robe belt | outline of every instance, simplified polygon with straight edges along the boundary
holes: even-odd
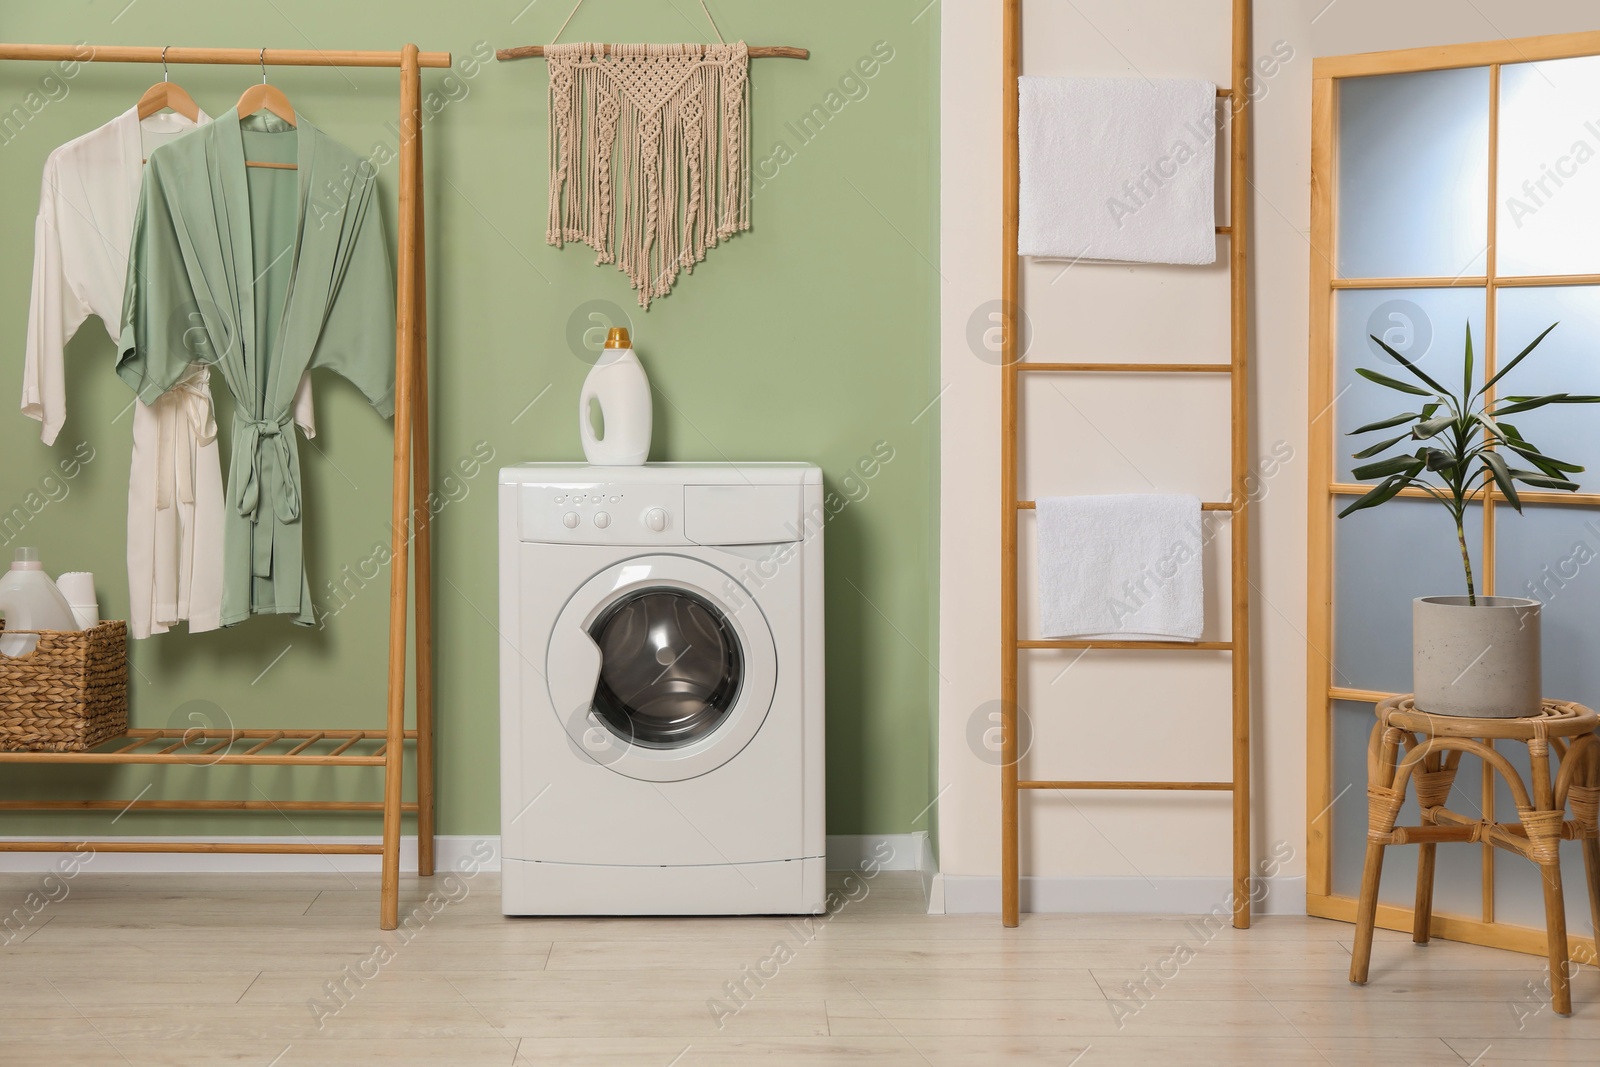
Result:
[[[197,447],[212,444],[218,434],[209,384],[209,369],[201,367],[198,371],[175,386],[158,400],[155,409],[160,440],[157,470],[156,505],[157,509],[169,509],[177,502],[192,504],[195,500],[194,476],[197,459]]]
[[[296,521],[300,514],[299,488],[293,477],[293,437],[291,427],[294,413],[290,410],[271,420],[250,420],[234,415],[237,429],[230,483],[238,487],[235,503],[239,513],[253,522],[258,522],[265,470],[271,468],[276,475],[276,490],[273,494],[273,510],[278,522],[289,523]]]

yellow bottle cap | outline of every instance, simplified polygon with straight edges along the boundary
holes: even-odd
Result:
[[[631,341],[629,331],[626,327],[611,327],[608,332],[608,336],[604,348],[609,349],[622,349],[631,348]]]

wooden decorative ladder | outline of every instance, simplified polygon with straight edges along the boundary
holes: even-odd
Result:
[[[1229,221],[1216,231],[1229,239],[1231,356],[1227,363],[1023,363],[1019,351],[1019,202],[1018,79],[1022,68],[1022,0],[1006,0],[1004,16],[1002,398],[1001,543],[1002,919],[1006,927],[1018,926],[1020,905],[1019,809],[1022,790],[1099,791],[1219,791],[1232,793],[1233,851],[1232,923],[1241,930],[1250,926],[1250,660],[1248,496],[1248,179],[1251,0],[1232,0],[1232,87],[1218,90],[1218,98],[1229,100],[1231,117]],[[1020,376],[1026,373],[1073,374],[1226,374],[1231,376],[1231,495],[1228,501],[1203,503],[1204,510],[1231,513],[1231,627],[1228,641],[1177,642],[1019,639],[1018,630],[1018,514],[1037,505],[1018,498],[1018,404]],[[1228,651],[1232,660],[1232,776],[1230,781],[1068,781],[1020,779],[1018,745],[1019,655],[1037,649],[1172,651]]]

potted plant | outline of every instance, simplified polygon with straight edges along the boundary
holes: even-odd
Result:
[[[1471,332],[1467,327],[1461,391],[1453,392],[1375,335],[1371,339],[1417,381],[1403,381],[1366,368],[1356,368],[1361,377],[1395,391],[1426,399],[1417,411],[1410,411],[1351,430],[1352,436],[1405,427],[1406,431],[1356,452],[1353,458],[1373,461],[1352,470],[1354,479],[1378,484],[1340,513],[1340,517],[1385,503],[1412,486],[1441,503],[1453,518],[1466,581],[1466,596],[1431,596],[1416,598],[1413,609],[1413,687],[1418,709],[1444,715],[1507,718],[1537,714],[1540,706],[1540,603],[1533,599],[1477,595],[1464,525],[1470,504],[1493,485],[1510,506],[1521,512],[1518,484],[1545,490],[1575,492],[1580,486],[1569,478],[1585,468],[1545,455],[1504,418],[1550,405],[1600,402],[1600,396],[1562,394],[1487,398],[1490,390],[1538,346],[1557,324],[1552,324],[1478,389],[1473,387],[1474,361]],[[1420,442],[1416,451],[1378,458],[1404,442]],[[1525,460],[1534,470],[1511,465]]]

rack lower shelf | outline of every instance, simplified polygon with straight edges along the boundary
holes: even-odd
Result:
[[[89,752],[0,751],[0,763],[195,765],[384,766],[387,756],[387,733],[380,730],[229,730],[129,729],[124,736],[110,739]],[[407,730],[404,739],[416,741],[416,730]],[[161,748],[157,743],[170,742]]]

